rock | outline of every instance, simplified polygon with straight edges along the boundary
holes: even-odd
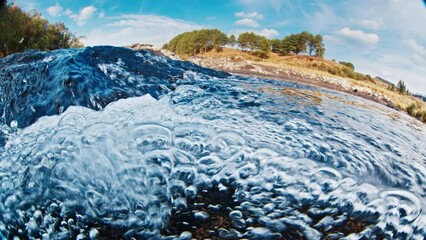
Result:
[[[163,55],[168,57],[174,60],[181,60],[181,58],[176,54],[170,51],[165,49],[161,49],[160,51]]]
[[[370,88],[357,85],[344,78],[336,76],[324,76],[313,73],[308,73],[298,72],[293,70],[281,69],[277,67],[266,67],[255,62],[245,60],[238,56],[233,58],[225,57],[216,58],[195,56],[188,59],[188,60],[196,64],[204,67],[218,69],[233,72],[250,72],[254,75],[269,76],[273,77],[278,75],[299,77],[304,79],[313,80],[334,85],[339,89],[346,92],[351,92],[357,95],[366,96],[380,102],[387,104],[391,103],[390,99],[382,94],[374,91]],[[177,57],[173,53],[169,52],[166,55],[171,58]]]
[[[179,56],[176,54],[172,52],[165,49],[158,48],[151,44],[147,44],[135,43],[130,45],[124,46],[124,47],[132,49],[136,51],[142,50],[146,50],[151,51],[157,54],[164,56],[166,56],[174,60],[181,60]]]
[[[147,50],[160,51],[160,49],[155,47],[154,45],[150,44],[143,44],[139,43],[135,43],[130,45],[128,45],[124,47],[130,48],[134,50]]]

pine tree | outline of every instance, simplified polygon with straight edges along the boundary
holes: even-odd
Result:
[[[325,53],[325,47],[324,49],[323,39],[321,35],[314,35],[310,33],[305,31],[298,34],[292,34],[287,36],[283,39],[281,44],[282,54],[287,55],[291,53],[297,54],[306,53],[312,56],[323,57]]]
[[[267,38],[262,36],[258,36],[258,40],[257,47],[258,48],[257,53],[260,56],[258,57],[264,58],[268,57],[268,53],[269,54],[271,50],[271,46],[270,43]]]
[[[283,50],[282,41],[279,39],[271,39],[270,42],[272,52],[276,53],[283,54]]]
[[[398,92],[402,93],[403,94],[407,94],[408,92],[408,90],[404,81],[400,80],[399,81],[397,85],[397,88]]]
[[[236,40],[235,35],[232,34],[228,39],[229,41],[229,45],[233,46],[232,47],[236,45]]]

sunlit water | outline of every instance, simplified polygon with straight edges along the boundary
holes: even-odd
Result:
[[[232,186],[236,207],[228,209],[232,226],[210,234],[223,239],[279,239],[288,229],[297,230],[305,239],[322,239],[325,233],[351,219],[364,222],[365,228],[353,234],[333,233],[328,238],[367,239],[383,238],[423,239],[426,234],[426,127],[414,119],[372,102],[342,93],[280,81],[235,76],[198,67],[187,62],[173,61],[144,51],[138,52],[123,48],[98,47],[76,50],[61,50],[48,53],[29,52],[0,59],[0,106],[2,123],[0,137],[0,231],[4,238],[87,239],[99,236],[105,227],[122,230],[124,238],[149,239],[190,239],[191,235],[186,231],[180,235],[164,235],[173,209],[185,212],[187,202],[201,191],[216,187],[226,189]],[[202,219],[206,213],[192,212]]]

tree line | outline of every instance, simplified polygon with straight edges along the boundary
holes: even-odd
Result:
[[[241,48],[242,51],[247,51],[262,58],[266,58],[270,52],[271,50],[271,46],[269,41],[266,37],[259,35],[258,35],[252,32],[244,32],[246,33],[241,33],[238,38],[239,39],[235,39],[234,35],[231,35],[229,44],[233,46],[237,45],[237,47]]]
[[[83,46],[78,37],[71,33],[63,23],[50,23],[46,20],[42,18],[41,14],[35,11],[30,12],[26,12],[20,9],[18,6],[7,4],[7,0],[0,0],[0,57],[4,57],[12,53],[24,51],[28,49],[51,50],[62,48],[79,47],[83,47]]]
[[[227,44],[228,39],[226,34],[216,29],[203,29],[201,30],[195,30],[190,32],[186,32],[178,35],[169,42],[164,45],[163,48],[179,54],[183,54],[194,55],[205,52],[208,52],[214,49],[218,52],[222,50],[223,46]]]
[[[215,29],[202,29],[183,33],[176,36],[162,47],[179,54],[185,54],[193,56],[198,54],[208,52],[212,50],[221,51],[225,45],[230,45],[228,46],[239,48],[243,51],[249,52],[265,59],[271,51],[282,55],[297,54],[305,53],[313,56],[324,57],[325,49],[322,36],[318,34],[314,35],[305,31],[298,34],[292,34],[281,40],[279,39],[270,39],[252,32],[240,33],[237,39],[234,34],[229,36],[219,30]]]
[[[323,42],[323,38],[320,34],[314,35],[305,31],[298,34],[292,34],[281,39],[272,39],[271,42],[272,48],[272,52],[274,52],[283,55],[296,54],[300,54],[304,53],[309,55],[323,58],[325,53],[325,48]]]

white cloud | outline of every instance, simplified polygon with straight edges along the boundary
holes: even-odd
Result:
[[[86,34],[86,38],[82,40],[84,44],[89,46],[100,45],[106,45],[123,46],[134,43],[143,43],[152,44],[158,47],[160,47],[168,41],[178,34],[188,31],[190,31],[203,28],[202,26],[189,22],[177,19],[154,15],[123,15],[118,17],[112,18],[114,21],[103,25],[98,28],[93,30],[88,34]]]
[[[304,17],[304,22],[307,26],[307,31],[323,34],[326,48],[326,57],[338,60],[349,61],[353,63],[359,71],[373,75],[378,75],[396,83],[400,79],[404,80],[413,92],[421,92],[426,95],[426,60],[425,55],[420,54],[426,46],[425,38],[426,34],[426,27],[421,27],[421,23],[426,22],[426,14],[423,1],[416,0],[412,1],[396,0],[358,0],[356,1],[336,1],[329,3],[313,1],[317,6],[314,12],[308,10]],[[290,8],[285,4],[285,10]],[[418,41],[411,41],[406,39],[414,39]],[[353,29],[363,30],[358,32]]]
[[[279,35],[278,31],[274,29],[266,29],[265,27],[265,29],[258,31],[255,32],[259,35],[260,35],[264,36],[268,38],[273,38]]]
[[[377,30],[381,29],[383,24],[382,21],[378,20],[366,20],[364,19],[359,21],[359,25],[365,28],[373,30]]]
[[[243,18],[259,19],[263,19],[263,15],[258,13],[258,12],[247,13],[243,12],[236,12],[235,15],[236,17]]]
[[[411,54],[413,63],[411,64],[415,65],[426,66],[426,47],[421,45],[417,41],[413,39],[410,39],[402,42],[413,52]]]
[[[86,21],[90,19],[97,10],[94,6],[87,6],[80,11],[79,14],[71,14],[70,17],[71,18],[80,26],[84,25],[86,22]]]
[[[426,21],[425,7],[421,0],[415,1],[393,0],[378,0],[374,1],[368,0],[359,0],[352,4],[347,6],[348,8],[346,11],[353,17],[360,19],[367,19],[372,16],[373,16],[380,21],[378,22],[389,28],[383,29],[392,32],[396,32],[400,36],[408,36],[416,39],[420,39],[426,35],[426,28],[418,25]]]
[[[257,21],[258,18],[258,20],[263,19],[263,15],[258,13],[259,12],[253,12],[249,13],[243,12],[236,12],[235,15],[236,17],[241,18],[234,23],[234,24],[238,26],[257,27],[261,26],[260,25]]]
[[[244,19],[237,20],[235,23],[235,25],[242,26],[254,27],[258,27],[260,26],[259,24],[256,20],[248,18],[242,18]]]
[[[419,55],[426,57],[426,47],[423,46],[418,43],[417,41],[413,39],[410,39],[403,42],[416,53]]]
[[[353,59],[347,59],[352,62],[353,62],[360,71],[365,73],[369,73],[373,76],[379,76],[391,81],[396,84],[400,80],[405,81],[409,90],[415,93],[421,93],[426,94],[426,84],[424,76],[426,75],[426,68],[422,67],[425,65],[416,64],[416,59],[411,59],[406,57],[406,54],[394,53],[379,56],[374,60],[361,57],[357,57]],[[423,63],[425,62],[423,59]]]
[[[247,30],[241,29],[235,31],[235,35],[237,36],[241,34],[242,33],[248,32],[252,32],[258,35],[264,36],[268,38],[273,38],[279,35],[279,33],[278,31],[274,29],[269,29],[265,28],[261,30],[251,29]]]
[[[336,46],[344,44],[343,43],[343,42],[340,38],[330,35],[325,35],[323,38],[326,45],[327,46],[332,46],[336,47]]]
[[[56,4],[53,6],[51,6],[45,10],[48,12],[49,16],[50,15],[53,17],[61,16],[59,15],[62,13],[63,9],[56,1]]]
[[[64,13],[66,16],[69,16],[74,13],[69,9],[66,9]]]
[[[319,3],[316,12],[309,14],[309,13],[304,15],[305,18],[310,30],[311,29],[317,32],[327,32],[331,30],[332,29],[338,29],[339,25],[343,24],[347,22],[347,18],[340,16],[334,11],[333,6],[322,3]]]
[[[373,47],[375,45],[379,42],[379,37],[377,34],[371,33],[366,33],[360,30],[353,30],[349,28],[346,27],[338,31],[338,34],[343,37],[351,41],[355,41],[363,44],[369,47]]]

